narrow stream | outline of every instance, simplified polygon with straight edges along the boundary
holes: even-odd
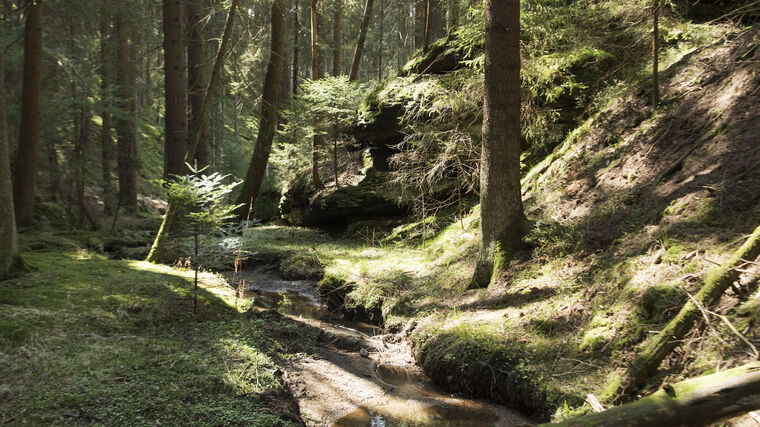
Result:
[[[370,358],[365,355],[335,350],[342,357],[351,357],[354,364],[370,365],[367,371],[372,373],[370,380],[382,385],[381,392],[371,395],[360,404],[331,419],[326,419],[314,425],[329,425],[334,427],[435,426],[503,426],[529,424],[528,420],[513,411],[486,401],[453,397],[432,386],[417,367],[412,364],[408,349],[400,360],[398,354],[400,346],[394,346],[394,355],[374,355]],[[382,342],[383,330],[376,326],[362,322],[343,319],[338,315],[329,311],[318,299],[316,282],[284,280],[271,271],[261,269],[226,274],[229,283],[244,288],[244,297],[250,299],[255,307],[260,309],[275,310],[295,320],[330,331],[338,331],[351,334],[365,340],[375,340]],[[328,384],[309,384],[313,388],[335,388]],[[324,381],[347,381],[338,375]],[[330,404],[326,398],[324,405]]]

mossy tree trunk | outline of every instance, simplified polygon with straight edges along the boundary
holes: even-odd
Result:
[[[262,102],[262,111],[257,138],[249,167],[237,201],[241,206],[238,210],[238,217],[241,221],[247,219],[249,211],[260,191],[265,174],[273,141],[278,123],[278,109],[285,50],[286,22],[286,9],[284,0],[275,0],[272,5],[271,16],[271,47],[269,62],[264,82]]]
[[[701,314],[701,309],[690,299],[682,308],[676,317],[670,321],[662,331],[652,339],[645,349],[631,365],[619,388],[619,393],[623,396],[630,396],[656,372],[663,359],[679,344],[681,339],[689,332]],[[760,227],[758,227],[744,244],[727,260],[719,266],[712,269],[703,280],[704,284],[694,298],[702,307],[708,307],[716,303],[731,284],[739,278],[740,273],[737,269],[748,260],[755,259],[760,253]]]
[[[564,421],[550,426],[618,426],[637,427],[689,425],[706,425],[760,408],[760,362],[754,362],[743,366],[711,375],[692,379],[666,386],[655,393],[637,401],[601,412]]]
[[[35,202],[37,179],[37,167],[40,124],[40,112],[42,84],[43,22],[43,9],[42,0],[26,0],[25,5],[26,17],[24,33],[24,60],[22,86],[21,117],[20,125],[19,144],[15,168],[14,191],[15,212],[17,221],[21,224],[29,224],[32,219]]]
[[[11,276],[24,266],[19,256],[14,207],[13,191],[10,168],[10,151],[6,138],[5,105],[4,60],[3,54],[5,49],[0,49],[0,243],[0,281]],[[0,42],[2,39],[2,30],[0,26]]]
[[[524,218],[520,186],[520,50],[520,7],[519,0],[486,0],[485,64],[485,95],[480,183],[481,215],[480,227],[481,237],[478,260],[471,287],[476,288],[486,287],[507,264],[512,253],[521,245],[523,232],[522,226]]]

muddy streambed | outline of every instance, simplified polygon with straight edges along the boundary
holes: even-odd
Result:
[[[260,269],[226,274],[231,285],[244,289],[243,296],[252,300],[254,306],[260,309],[275,310],[306,325],[319,328],[325,332],[323,341],[316,352],[288,362],[286,380],[298,402],[301,415],[307,425],[343,427],[366,426],[510,426],[530,423],[527,419],[515,412],[501,406],[485,401],[451,396],[430,385],[412,358],[410,349],[401,337],[386,333],[379,327],[362,322],[342,319],[339,315],[330,312],[318,299],[316,282],[284,280],[271,270]]]

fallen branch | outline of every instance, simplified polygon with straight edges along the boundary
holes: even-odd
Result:
[[[646,426],[706,425],[757,409],[760,405],[760,362],[754,362],[743,366],[707,376],[699,377],[673,384],[667,384],[654,394],[636,401],[601,412],[570,419],[550,426],[625,426],[629,427]]]

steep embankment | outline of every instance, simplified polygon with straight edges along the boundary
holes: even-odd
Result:
[[[353,315],[381,315],[387,326],[409,334],[420,364],[429,376],[452,391],[472,393],[523,408],[543,417],[582,411],[586,392],[604,396],[604,388],[611,379],[623,372],[649,335],[661,328],[700,285],[699,277],[729,254],[760,221],[760,120],[759,29],[737,30],[687,54],[661,72],[663,102],[656,108],[651,107],[649,80],[609,89],[604,106],[576,128],[556,150],[528,173],[523,182],[526,210],[533,226],[526,239],[531,248],[512,261],[509,271],[489,290],[465,291],[474,263],[478,230],[477,207],[468,215],[442,215],[402,226],[385,235],[366,224],[360,243],[326,241],[314,235],[283,239],[275,228],[259,233],[251,244],[260,250],[287,254],[283,265],[311,260],[325,271],[322,289],[336,306]],[[710,319],[710,327],[699,326],[663,364],[661,374],[649,383],[652,388],[665,381],[733,367],[751,358],[750,348],[721,321]],[[712,311],[726,316],[752,344],[760,344],[756,309],[758,264],[746,264],[736,285]]]

